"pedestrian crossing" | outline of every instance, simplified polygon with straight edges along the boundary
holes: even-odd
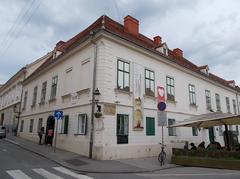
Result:
[[[84,179],[93,179],[93,178],[88,176],[75,173],[68,169],[63,167],[53,167],[51,168],[55,170],[53,171],[56,171],[62,174],[67,177],[58,176],[60,175],[53,172],[43,168],[39,168],[31,169],[32,171],[43,178],[50,179],[65,179],[69,178]],[[32,179],[32,177],[27,174],[23,171],[18,169],[14,170],[7,170],[6,173],[11,177],[14,179]]]

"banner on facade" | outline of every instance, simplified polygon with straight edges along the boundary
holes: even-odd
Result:
[[[142,98],[143,100],[142,85],[142,75],[143,67],[140,65],[136,63],[134,63],[133,66],[133,72],[134,76],[133,81],[133,97],[134,95],[133,102],[134,106],[133,113],[133,129],[136,130],[143,130],[143,103]]]

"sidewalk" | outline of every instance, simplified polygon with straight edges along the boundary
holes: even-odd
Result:
[[[157,157],[145,158],[132,159],[114,160],[95,160],[70,152],[59,149],[56,149],[56,153],[54,153],[53,148],[49,146],[43,145],[39,145],[31,141],[26,140],[20,137],[8,136],[5,140],[14,144],[24,149],[34,153],[54,162],[64,167],[75,171],[79,173],[136,173],[151,172],[164,169],[176,167],[176,165],[170,164],[166,164],[165,166],[161,167],[157,160]]]

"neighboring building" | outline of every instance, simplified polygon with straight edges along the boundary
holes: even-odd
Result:
[[[50,56],[51,56],[51,53],[48,53],[48,54],[28,65],[27,65],[21,69],[3,85],[0,88],[0,125],[4,125],[7,129],[7,133],[11,133],[15,131],[18,123],[18,119],[20,112],[20,105],[22,93],[22,82],[34,71]]]
[[[24,138],[32,140],[37,142],[38,138],[37,133],[42,126],[49,129],[57,128],[52,117],[54,110],[63,110],[64,118],[59,123],[58,130],[57,147],[87,156],[91,153],[92,111],[92,95],[95,89],[99,89],[101,94],[98,105],[102,107],[103,116],[99,118],[94,118],[93,143],[93,158],[100,159],[113,159],[137,157],[155,156],[160,152],[161,128],[158,124],[157,105],[157,87],[162,86],[166,88],[167,106],[167,124],[170,125],[196,115],[218,110],[224,112],[239,113],[240,90],[235,86],[234,81],[227,81],[210,73],[208,66],[198,66],[185,59],[182,50],[178,48],[170,50],[166,43],[162,43],[161,37],[157,36],[152,40],[139,33],[139,21],[130,16],[124,17],[124,25],[118,23],[106,16],[102,16],[86,29],[66,42],[60,41],[56,46],[54,56],[46,61],[23,82],[23,94],[21,106],[22,113],[19,128],[19,135]],[[168,153],[174,145],[183,147],[184,141],[192,141],[198,144],[203,140],[207,143],[213,139],[223,142],[223,138],[220,133],[220,126],[211,129],[181,128],[164,128],[164,135]]]

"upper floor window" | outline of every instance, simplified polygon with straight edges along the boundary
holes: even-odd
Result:
[[[33,91],[33,95],[32,106],[33,108],[36,104],[37,98],[37,92],[38,88],[39,87],[35,86]]]
[[[226,97],[226,102],[227,112],[230,113],[231,113],[230,108],[230,102],[229,97]]]
[[[236,101],[234,98],[232,101],[233,102],[233,106],[234,114],[237,114],[237,110]]]
[[[145,94],[151,96],[155,96],[155,95],[154,91],[155,87],[154,72],[150,70],[146,69],[145,70]]]
[[[196,105],[196,97],[195,86],[191,84],[189,84],[189,95],[190,105]]]
[[[216,105],[217,111],[221,111],[221,104],[220,99],[220,95],[216,93],[215,95],[216,101]]]
[[[39,102],[44,103],[45,102],[46,94],[47,82],[46,80],[43,84],[42,82],[42,86],[41,97],[41,101]]]
[[[30,122],[29,128],[29,132],[32,133],[33,131],[33,129],[34,119],[31,119]]]
[[[192,127],[192,135],[194,136],[198,136],[198,128],[196,127]]]
[[[24,95],[23,108],[24,109],[26,109],[27,101],[28,91],[25,91]]]
[[[129,91],[130,91],[130,64],[127,62],[120,60],[118,60],[117,65],[117,88],[122,90]]]
[[[211,110],[212,106],[211,108],[211,94],[209,90],[205,90],[206,100],[206,105],[208,110]]]
[[[166,81],[167,85],[166,83],[167,89],[167,99],[169,100],[173,100],[174,102],[175,98],[175,94],[174,83],[174,78],[168,76],[166,77]]]
[[[54,76],[52,79],[51,92],[51,94],[50,99],[54,99],[56,96],[57,90],[57,86],[58,76]]]

